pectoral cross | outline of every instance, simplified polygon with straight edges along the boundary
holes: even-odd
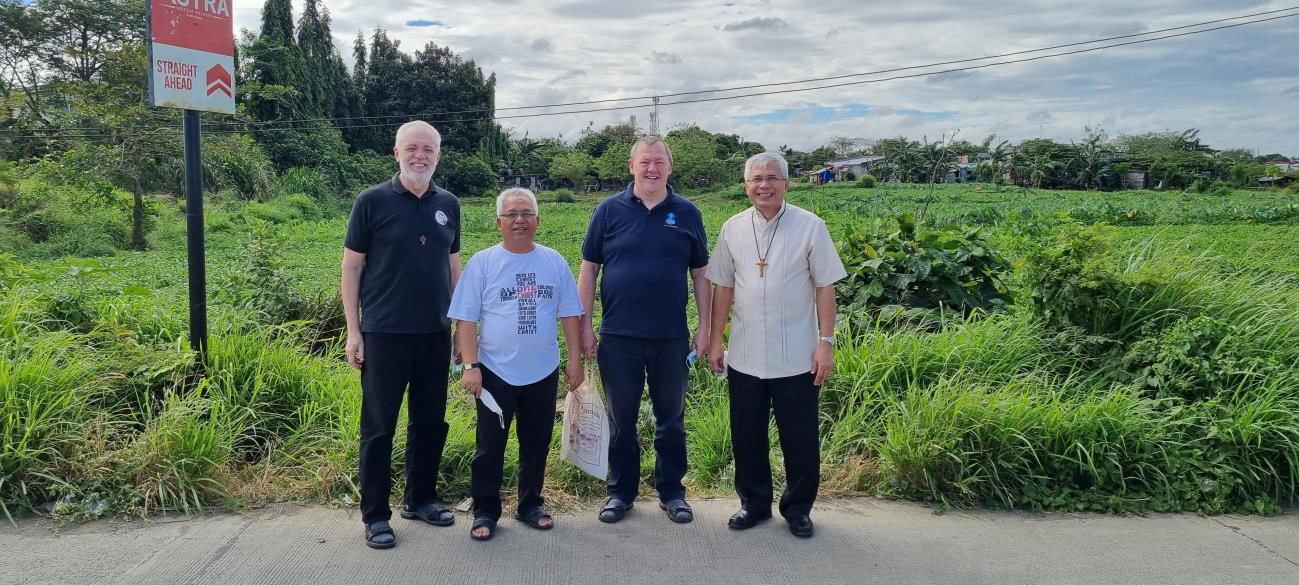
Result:
[[[767,264],[764,259],[760,259],[756,264],[759,269],[759,277],[765,277],[765,269]]]
[[[426,245],[427,240],[427,236],[422,234],[419,238],[419,239],[421,246]]]

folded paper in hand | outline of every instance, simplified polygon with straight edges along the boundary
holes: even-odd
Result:
[[[506,428],[502,409],[488,390],[484,388],[480,391],[479,399],[487,409],[497,414],[502,429]]]

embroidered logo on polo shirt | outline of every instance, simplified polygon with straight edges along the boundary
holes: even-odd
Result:
[[[439,225],[446,225],[448,221],[448,218],[445,213],[441,210],[437,210],[435,214],[435,219]]]
[[[666,214],[665,226],[671,226],[676,227],[676,216],[674,212],[670,212]]]

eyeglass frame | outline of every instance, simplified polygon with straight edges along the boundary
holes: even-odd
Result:
[[[531,220],[539,216],[535,211],[523,211],[521,212],[512,212],[504,214],[498,214],[497,217],[502,219],[506,219],[512,221],[519,219]]]

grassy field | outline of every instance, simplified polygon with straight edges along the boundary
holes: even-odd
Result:
[[[872,313],[855,331],[840,323],[835,375],[822,390],[823,490],[904,496],[948,504],[1049,509],[1242,511],[1274,514],[1299,488],[1299,196],[1269,192],[1239,192],[1226,197],[1147,192],[1099,193],[1011,190],[951,184],[935,190],[903,186],[868,188],[795,186],[789,201],[822,214],[838,240],[851,223],[911,213],[929,226],[980,226],[1017,267],[1005,280],[1016,302],[1007,311],[903,320]],[[251,504],[279,499],[346,504],[354,502],[360,380],[341,360],[337,290],[345,217],[314,218],[310,210],[275,202],[211,204],[207,220],[211,350],[202,365],[187,348],[184,219],[174,204],[160,216],[150,251],[23,263],[33,274],[0,296],[0,501],[8,514],[58,501],[53,512],[66,518]],[[1030,253],[1056,225],[1112,224],[1092,268],[1113,285],[1088,326],[1063,327],[1033,304]],[[701,368],[693,377],[687,415],[691,493],[727,493],[733,472],[723,382]],[[466,494],[473,446],[472,409],[467,393],[454,389],[441,486],[448,499]],[[576,268],[583,234],[597,197],[557,204],[544,192],[538,241],[559,250]],[[463,200],[462,259],[497,241],[491,200]],[[602,484],[557,461],[557,448],[549,468],[551,497],[563,503],[604,493]],[[701,206],[710,235],[747,203],[738,187],[691,196]],[[651,448],[642,469],[652,473]]]

